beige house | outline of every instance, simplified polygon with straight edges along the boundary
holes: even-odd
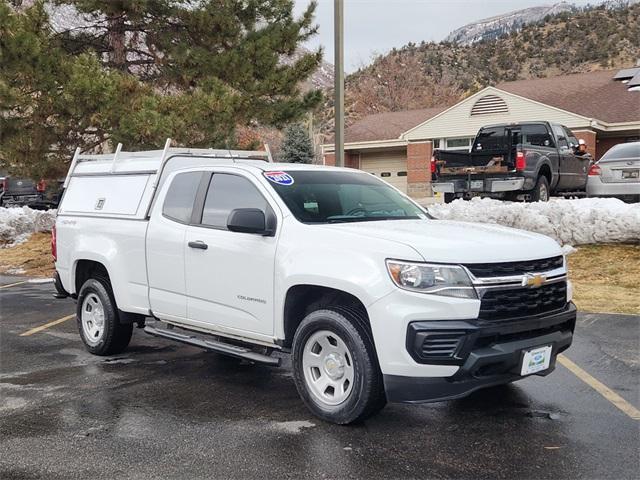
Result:
[[[592,154],[597,159],[615,144],[640,139],[640,92],[636,86],[630,86],[632,77],[640,74],[640,68],[621,71],[602,71],[548,78],[510,82],[488,87],[449,107],[378,114],[365,117],[351,125],[345,132],[345,162],[347,166],[362,169],[382,178],[416,198],[431,196],[429,162],[434,148],[453,150],[468,150],[479,128],[490,124],[542,120],[564,124],[586,141]],[[335,164],[334,145],[328,144],[323,146],[325,164]]]

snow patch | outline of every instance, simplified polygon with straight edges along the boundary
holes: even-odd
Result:
[[[553,199],[548,202],[524,203],[508,202],[487,198],[476,197],[468,201],[456,200],[448,204],[435,204],[428,207],[429,212],[435,217],[439,219],[496,224],[544,234],[553,238],[562,245],[576,245],[640,241],[640,203],[628,204],[614,198]]]
[[[12,207],[10,208],[0,207],[0,248],[12,247],[27,240],[32,233],[39,232],[50,232],[55,222],[56,210],[48,210],[46,211],[36,210],[26,207]]]
[[[302,429],[307,428],[311,428],[317,426],[313,423],[308,421],[287,421],[283,422],[274,422],[273,425],[275,429],[282,431],[286,433],[296,434],[301,433]]]

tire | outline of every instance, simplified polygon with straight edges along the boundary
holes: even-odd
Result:
[[[120,353],[126,349],[132,336],[133,324],[120,324],[114,297],[108,280],[100,278],[90,278],[81,287],[77,303],[77,322],[79,333],[87,351],[95,355],[106,356]]]
[[[447,204],[452,202],[457,198],[455,194],[453,193],[444,193],[444,203]]]
[[[530,194],[531,198],[531,202],[539,202],[537,201],[548,202],[550,195],[550,191],[549,184],[547,178],[543,175],[538,177],[536,184],[534,188]]]
[[[386,403],[383,381],[371,336],[361,315],[347,308],[331,307],[313,311],[304,318],[296,331],[293,342],[293,367],[295,384],[304,403],[313,414],[326,421],[338,424],[347,424],[362,421],[381,410]]]

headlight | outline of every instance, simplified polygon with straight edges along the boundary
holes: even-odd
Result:
[[[475,290],[467,273],[462,267],[455,265],[446,265],[406,262],[387,260],[387,268],[392,279],[397,286],[404,289],[422,293],[462,298],[477,298]]]

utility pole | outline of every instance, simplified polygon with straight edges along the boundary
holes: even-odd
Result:
[[[334,52],[334,64],[335,96],[334,100],[335,108],[335,154],[336,166],[344,167],[344,0],[334,0],[334,35],[335,39]]]

